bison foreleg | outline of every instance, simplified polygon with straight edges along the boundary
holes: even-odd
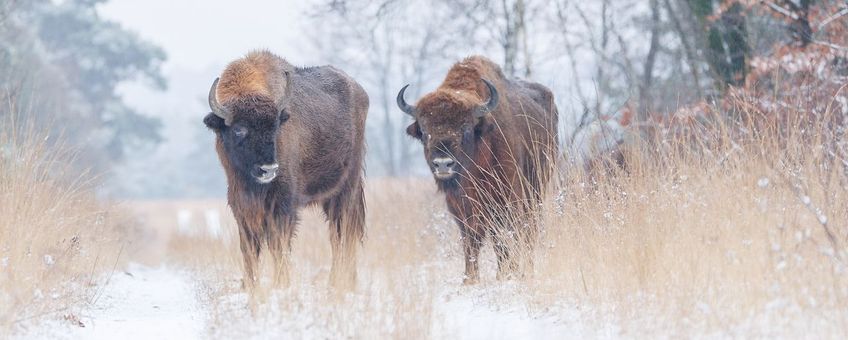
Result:
[[[283,216],[281,217],[273,218],[272,222],[267,226],[266,235],[269,251],[273,258],[274,262],[274,285],[277,287],[286,287],[290,284],[291,252],[291,242],[294,232],[296,221],[295,216]]]
[[[245,226],[241,223],[239,231],[240,246],[243,258],[244,272],[243,287],[248,291],[253,292],[256,286],[257,278],[256,274],[259,255],[261,248],[259,236],[252,232]]]
[[[461,230],[465,260],[465,276],[463,282],[466,285],[471,285],[479,282],[479,256],[483,241],[483,235],[467,227],[461,225]]]
[[[329,222],[330,230],[330,238],[332,250],[332,264],[330,276],[330,281],[333,286],[339,288],[354,288],[356,279],[356,252],[364,235],[365,213],[364,194],[361,182],[357,183],[347,188],[324,204],[324,211]]]

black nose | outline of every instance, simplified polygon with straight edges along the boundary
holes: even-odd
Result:
[[[271,164],[254,165],[253,170],[253,175],[258,178],[262,177],[266,177],[277,172],[279,166],[275,163]]]
[[[451,171],[455,163],[453,159],[445,157],[440,157],[432,160],[432,165],[433,163],[434,169],[438,172],[447,172]]]

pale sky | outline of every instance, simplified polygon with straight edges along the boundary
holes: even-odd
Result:
[[[164,92],[153,91],[139,83],[124,84],[119,89],[127,103],[145,113],[160,117],[165,124],[166,139],[171,135],[168,131],[183,131],[185,122],[197,122],[196,116],[206,112],[205,99],[212,81],[223,69],[228,62],[238,58],[252,50],[266,48],[288,59],[295,65],[309,65],[317,62],[308,58],[311,47],[302,34],[306,20],[301,19],[306,8],[304,2],[294,1],[247,0],[240,1],[161,0],[111,0],[97,9],[104,18],[112,20],[137,33],[143,38],[163,48],[167,55],[167,60],[163,66],[163,73],[168,81],[169,89]]]
[[[164,48],[168,55],[170,67],[175,67],[202,70],[213,65],[221,65],[242,55],[251,49],[268,48],[290,59],[296,64],[306,63],[302,35],[304,20],[299,20],[305,9],[303,1],[246,0],[236,1],[182,0],[113,0],[100,7],[100,13],[105,17],[119,22],[124,26],[137,32],[146,39]]]

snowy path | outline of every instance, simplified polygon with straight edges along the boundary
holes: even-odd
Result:
[[[79,328],[73,338],[92,339],[201,339],[205,328],[205,314],[198,303],[195,290],[190,279],[185,274],[167,267],[153,268],[136,265],[130,265],[126,272],[118,272],[113,275],[108,285],[93,307],[83,319],[86,328]]]
[[[113,339],[202,339],[211,337],[230,338],[210,331],[207,322],[207,306],[199,301],[195,279],[184,271],[166,266],[155,268],[131,264],[125,272],[116,272],[94,305],[80,316],[84,327],[69,326],[57,328],[46,326],[24,338]],[[593,327],[572,307],[561,308],[549,313],[529,313],[517,303],[491,303],[491,298],[508,294],[501,286],[439,295],[434,302],[434,318],[429,337],[437,339],[534,339],[615,338],[619,330],[614,327]],[[326,317],[321,306],[308,305],[296,314],[287,316],[272,308],[271,313],[254,320],[242,306],[243,293],[234,294],[236,308],[235,325],[218,325],[239,332],[241,338],[268,338],[283,334],[300,334],[308,338],[327,338],[334,330],[315,327],[314,318]]]
[[[496,309],[492,306],[478,305],[471,299],[458,299],[446,302],[436,310],[444,319],[444,323],[434,330],[434,338],[455,339],[489,339],[493,340],[504,339],[575,339],[610,337],[609,333],[605,334],[594,330],[582,329],[581,322],[576,316],[564,315],[550,316],[533,316],[514,307],[508,306]],[[564,318],[571,318],[570,322],[565,322]]]

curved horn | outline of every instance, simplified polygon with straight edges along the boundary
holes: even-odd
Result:
[[[411,85],[407,84],[400,90],[397,96],[397,104],[400,109],[407,114],[416,119],[415,112],[415,107],[411,105],[407,104],[404,98],[404,94],[406,89]]]
[[[218,102],[216,94],[217,90],[217,86],[220,78],[216,78],[211,87],[208,97],[209,106],[213,113],[221,118],[225,120],[225,125],[230,125],[232,118],[232,114],[224,107]]]
[[[474,113],[475,118],[482,118],[488,113],[492,111],[497,107],[499,100],[499,95],[497,90],[493,83],[485,79],[481,79],[485,84],[489,90],[490,96],[489,100]]]

